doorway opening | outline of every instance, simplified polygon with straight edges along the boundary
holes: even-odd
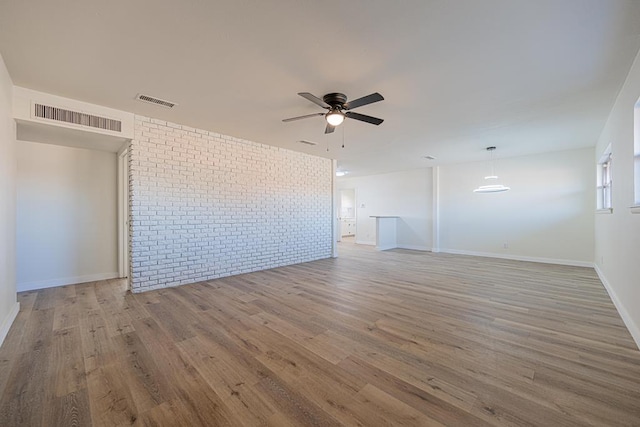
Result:
[[[339,227],[339,236],[338,241],[345,243],[356,243],[357,225],[356,192],[353,188],[351,189],[340,189],[339,194],[338,221]]]

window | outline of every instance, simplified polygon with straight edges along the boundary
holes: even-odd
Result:
[[[597,208],[599,211],[610,212],[612,211],[612,174],[611,172],[612,164],[611,145],[605,151],[598,164],[597,195]]]

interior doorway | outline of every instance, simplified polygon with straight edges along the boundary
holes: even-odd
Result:
[[[338,223],[339,225],[339,241],[346,243],[355,243],[356,240],[357,228],[356,189],[341,189],[339,193]]]

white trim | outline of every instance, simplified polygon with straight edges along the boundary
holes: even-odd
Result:
[[[439,165],[432,168],[432,181],[433,189],[432,202],[433,206],[432,215],[432,252],[440,252],[440,190]]]
[[[605,208],[603,209],[598,209],[594,212],[597,214],[612,214],[613,212],[613,208]]]
[[[358,231],[358,188],[354,186],[353,188],[354,194],[354,212],[353,210],[355,226],[354,235],[354,241],[357,241]]]
[[[118,233],[118,265],[119,277],[129,277],[129,239],[128,235],[129,231],[129,175],[128,166],[129,144],[128,142],[123,145],[118,154],[117,179],[118,217],[117,221]]]
[[[20,292],[35,290],[81,283],[112,279],[118,278],[119,276],[118,272],[112,272],[108,273],[101,273],[89,275],[64,278],[51,279],[17,284],[17,291]]]
[[[341,240],[340,232],[337,217],[338,213],[336,208],[341,205],[338,202],[340,196],[338,186],[336,180],[337,160],[333,159],[335,160],[331,160],[331,186],[332,190],[331,211],[331,217],[332,223],[331,227],[332,251],[332,257],[337,259],[338,255],[338,251],[337,242]]]
[[[630,210],[632,214],[640,214],[640,206],[634,206],[630,207]]]
[[[396,248],[401,249],[411,250],[420,251],[426,251],[431,252],[432,250],[426,246],[418,245],[397,245]]]
[[[376,245],[375,241],[362,241],[356,240],[355,242],[356,244],[367,245],[374,246]]]
[[[639,349],[640,349],[640,327],[636,325],[631,317],[623,305],[615,292],[599,267],[595,263],[594,268],[599,278],[610,297],[624,323]]]
[[[20,303],[16,302],[11,310],[7,316],[4,320],[0,328],[0,346],[2,345],[12,325],[20,310]]]
[[[503,254],[484,252],[480,252],[461,250],[440,248],[440,252],[454,254],[474,256],[496,258],[531,262],[552,264],[593,268],[593,262],[573,260],[557,259],[551,258],[535,257]]]

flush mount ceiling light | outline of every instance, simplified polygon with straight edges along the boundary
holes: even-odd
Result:
[[[481,186],[473,190],[476,193],[489,193],[502,192],[510,190],[510,187],[505,186],[501,184],[490,184]],[[487,151],[489,151],[491,160],[491,174],[484,177],[485,180],[490,181],[494,181],[498,179],[498,177],[495,173],[495,168],[494,161],[493,152],[496,148],[495,146],[491,146],[486,148]]]
[[[341,177],[346,175],[349,172],[343,171],[337,171],[336,174],[337,177]]]

